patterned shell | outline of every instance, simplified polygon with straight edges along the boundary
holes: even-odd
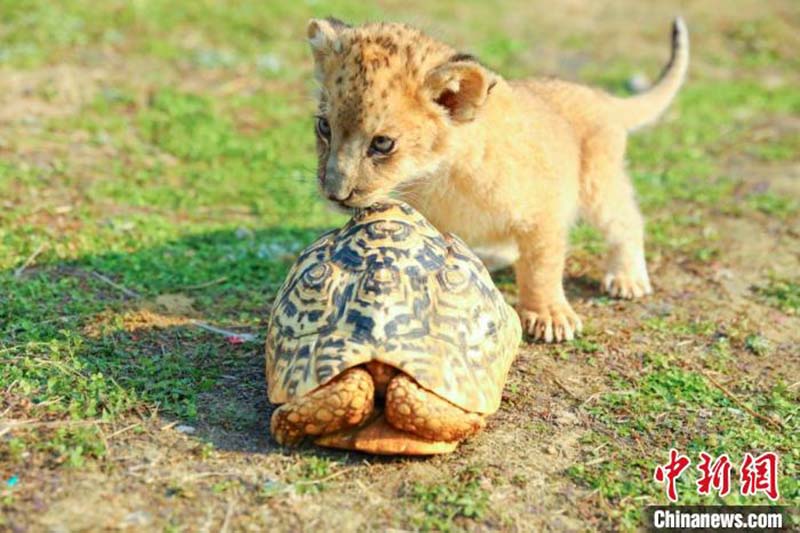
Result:
[[[328,232],[301,253],[275,300],[268,328],[266,346],[266,369],[269,397],[273,403],[282,403],[310,392],[351,367],[375,360],[396,367],[411,376],[423,387],[469,411],[490,414],[498,409],[503,387],[522,334],[516,311],[507,305],[480,260],[456,236],[440,234],[424,217],[407,205],[398,202],[380,205],[358,212],[343,228]]]

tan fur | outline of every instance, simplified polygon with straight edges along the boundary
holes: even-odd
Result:
[[[421,211],[438,229],[456,233],[473,246],[509,250],[516,269],[519,292],[519,312],[527,333],[547,341],[572,339],[581,329],[581,322],[568,303],[562,285],[569,227],[579,214],[603,231],[612,249],[603,286],[611,295],[630,299],[652,292],[644,258],[643,224],[624,165],[627,132],[656,119],[673,98],[684,78],[688,62],[688,35],[680,18],[673,23],[673,55],[659,82],[647,93],[628,99],[616,98],[597,90],[557,80],[506,81],[473,59],[402,24],[373,24],[352,28],[332,19],[310,21],[308,33],[322,90],[319,113],[329,123],[330,138],[318,134],[320,186],[327,197],[347,207],[365,207],[394,193]],[[369,146],[375,136],[387,136],[396,142],[391,154],[375,154]]]

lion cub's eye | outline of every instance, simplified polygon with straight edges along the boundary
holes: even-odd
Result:
[[[319,136],[329,142],[331,136],[331,132],[330,125],[328,121],[325,117],[316,117],[316,131]]]
[[[369,154],[372,155],[377,154],[386,155],[390,153],[393,149],[395,145],[395,141],[389,137],[383,136],[375,136],[372,140],[369,149]]]

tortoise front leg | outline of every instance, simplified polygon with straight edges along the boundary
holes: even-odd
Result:
[[[361,424],[372,413],[374,406],[374,386],[371,374],[362,368],[351,368],[333,380],[309,394],[282,405],[273,414],[271,420],[271,431],[276,441],[282,445],[293,445],[299,443],[305,436],[317,436],[330,433]]]
[[[394,427],[434,441],[456,441],[461,440],[477,432],[484,427],[485,421],[482,415],[466,411],[421,387],[407,375],[398,373],[387,386],[385,416],[388,422]]]

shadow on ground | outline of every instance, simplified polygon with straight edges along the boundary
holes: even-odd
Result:
[[[321,229],[268,228],[259,230],[220,231],[191,235],[152,247],[87,256],[73,261],[44,262],[15,276],[11,270],[0,274],[0,284],[10,296],[0,312],[2,346],[26,346],[47,363],[35,374],[43,391],[55,384],[67,391],[81,388],[71,384],[76,372],[86,376],[102,375],[106,381],[85,395],[75,394],[67,409],[75,416],[91,418],[104,411],[113,416],[145,408],[163,420],[163,425],[193,435],[221,450],[272,453],[279,449],[267,434],[272,407],[267,400],[264,377],[263,338],[272,301],[297,253],[325,230]],[[572,297],[587,297],[597,284],[584,276],[567,285]],[[494,274],[496,284],[513,290],[513,271],[509,268]],[[197,323],[218,329],[211,332]]]
[[[311,242],[322,230],[270,228],[260,230],[219,231],[192,235],[149,248],[87,256],[74,261],[45,263],[25,270],[17,277],[11,270],[0,274],[1,293],[8,295],[0,308],[0,346],[8,351],[21,346],[35,361],[44,362],[41,370],[32,373],[43,391],[57,387],[68,390],[76,372],[86,376],[102,375],[106,381],[91,394],[66,400],[68,410],[79,417],[91,417],[102,411],[114,416],[144,405],[164,419],[224,450],[275,451],[268,437],[269,406],[264,383],[263,336],[272,299],[297,251]],[[253,340],[198,328],[198,322],[230,332],[254,335]]]

